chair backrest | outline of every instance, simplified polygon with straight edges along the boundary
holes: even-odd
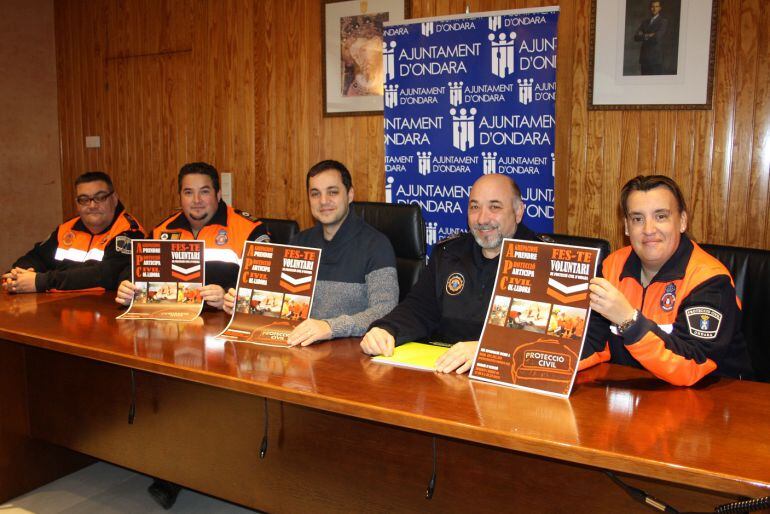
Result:
[[[294,236],[299,232],[299,226],[297,222],[293,220],[286,219],[260,218],[259,220],[266,226],[271,238],[271,242],[281,244],[289,244]]]
[[[718,259],[728,268],[734,280],[737,294],[742,304],[742,329],[757,380],[770,382],[770,340],[767,336],[768,332],[765,318],[770,307],[770,251],[746,248],[707,244],[700,244],[704,250]]]
[[[611,248],[610,243],[605,239],[581,236],[577,236],[562,234],[540,234],[546,241],[551,242],[546,238],[550,238],[555,243],[580,246],[583,246],[600,249],[599,262],[600,267],[605,258],[609,255]]]
[[[401,301],[416,282],[425,265],[426,250],[425,233],[425,226],[420,207],[414,204],[395,204],[376,202],[353,202],[352,206],[355,212],[369,224],[384,234],[390,241],[395,251]]]

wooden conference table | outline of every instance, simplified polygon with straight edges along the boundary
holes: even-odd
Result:
[[[0,295],[0,502],[98,458],[267,512],[403,512],[408,511],[647,512],[647,508],[632,501],[600,471],[610,469],[680,510],[709,510],[736,497],[770,496],[770,384],[708,378],[694,388],[673,388],[638,370],[605,364],[581,374],[569,401],[469,381],[467,377],[409,370],[373,363],[360,352],[357,339],[341,340],[296,350],[226,343],[213,339],[227,322],[223,313],[204,313],[204,320],[190,323],[114,320],[119,311],[110,294],[75,293],[54,295]],[[437,441],[437,481],[433,499],[424,498],[432,467],[432,437]],[[265,459],[259,458],[267,404],[269,445]],[[133,425],[126,422],[132,397],[131,369],[134,373],[136,414]]]

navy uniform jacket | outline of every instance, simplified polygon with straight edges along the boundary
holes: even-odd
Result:
[[[454,344],[461,341],[479,340],[494,287],[499,257],[488,259],[483,256],[481,248],[469,232],[443,241],[435,246],[428,265],[408,295],[390,314],[373,323],[371,327],[379,327],[385,329],[395,337],[397,345],[412,341],[430,340]],[[536,234],[520,223],[513,238],[527,240],[537,240]]]
[[[131,255],[131,239],[144,238],[144,230],[140,224],[126,212],[122,204],[118,201],[112,223],[99,234],[92,234],[85,225],[79,216],[71,219],[57,227],[45,241],[38,243],[26,254],[18,259],[11,267],[32,268],[36,272],[35,287],[37,292],[94,289],[115,290],[119,282],[119,276],[123,273],[130,273]]]

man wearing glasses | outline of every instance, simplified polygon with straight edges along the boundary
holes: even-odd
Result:
[[[144,231],[141,225],[127,213],[114,190],[110,177],[102,171],[83,172],[75,181],[78,216],[58,226],[46,240],[36,244],[30,251],[15,262],[11,270],[2,276],[2,289],[12,293],[22,293],[90,289],[116,290],[119,275],[131,262],[131,239],[144,237]]]

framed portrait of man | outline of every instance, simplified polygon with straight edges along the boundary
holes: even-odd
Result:
[[[365,114],[383,112],[383,86],[384,78],[382,53],[383,27],[386,22],[404,21],[409,15],[409,0],[350,0],[346,1],[328,0],[323,6],[324,76],[325,116]]]
[[[711,105],[718,0],[593,0],[589,93],[589,109],[709,109]]]

